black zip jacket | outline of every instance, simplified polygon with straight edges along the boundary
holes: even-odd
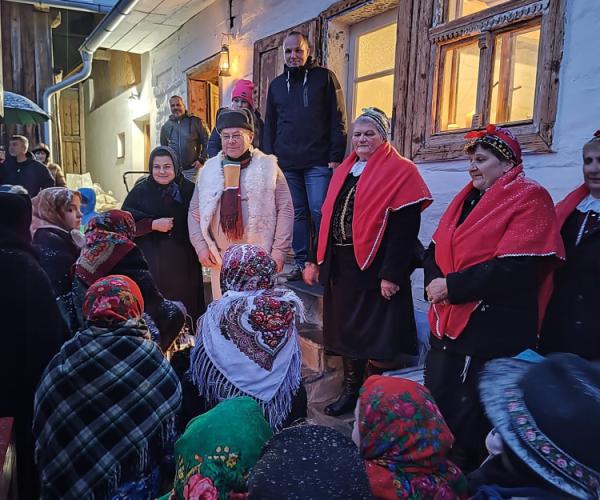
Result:
[[[265,153],[275,154],[282,169],[301,169],[316,166],[327,166],[329,162],[341,162],[345,155],[347,137],[346,116],[344,98],[339,82],[332,71],[315,65],[309,57],[307,64],[300,68],[290,68],[286,65],[283,73],[274,79],[269,86],[262,149]]]
[[[209,131],[201,119],[186,112],[180,119],[171,115],[168,121],[161,127],[160,136],[160,144],[164,146],[168,146],[175,150],[182,169],[186,170],[192,168],[193,163],[198,160],[203,164],[207,158],[207,144],[209,135]]]

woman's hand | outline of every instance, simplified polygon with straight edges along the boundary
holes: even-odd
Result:
[[[217,266],[217,262],[215,258],[212,254],[209,249],[204,249],[202,250],[201,250],[198,256],[202,266],[210,268],[213,267]]]
[[[303,271],[303,279],[306,284],[310,286],[314,285],[318,282],[319,278],[319,266],[313,263],[309,263],[307,262]]]
[[[272,257],[276,264],[276,272],[278,273],[282,272],[282,271],[284,267],[284,261],[281,257],[277,257],[273,255],[270,257]]]
[[[173,223],[174,219],[172,218],[162,218],[153,220],[152,225],[152,230],[160,232],[167,232],[171,231],[173,227]]]
[[[391,300],[392,296],[396,294],[400,289],[399,285],[387,280],[383,279],[381,281],[381,294],[383,298],[387,300]]]
[[[435,304],[439,303],[448,304],[448,295],[447,282],[445,278],[436,278],[430,282],[426,289],[428,299],[431,303]]]

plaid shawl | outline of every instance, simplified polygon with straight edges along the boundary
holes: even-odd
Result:
[[[147,330],[132,320],[110,329],[92,326],[77,333],[73,339],[67,342],[49,364],[37,390],[34,405],[34,422],[33,431],[36,438],[36,459],[40,473],[42,499],[106,499],[119,484],[122,474],[134,475],[143,473],[148,464],[150,442],[160,438],[164,444],[174,423],[175,413],[181,404],[181,389],[177,376],[155,343],[147,339]]]

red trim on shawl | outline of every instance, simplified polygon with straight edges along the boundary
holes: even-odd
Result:
[[[443,215],[433,236],[436,245],[435,260],[444,276],[498,257],[525,256],[551,256],[564,260],[564,249],[550,194],[537,183],[525,177],[523,168],[520,164],[502,176],[493,184],[461,225],[457,227],[457,222],[462,211],[464,200],[473,188],[471,183],[464,187],[452,201]],[[462,304],[432,305],[428,314],[431,330],[436,337],[458,338],[466,326],[474,310],[480,305],[475,301]],[[545,311],[547,290],[540,291],[540,313]],[[546,280],[540,279],[543,288],[547,287]],[[543,314],[539,315],[540,325]],[[544,270],[549,273],[552,267]]]
[[[387,141],[379,147],[368,162],[357,184],[353,221],[352,225],[355,257],[361,270],[368,268],[375,258],[387,224],[389,213],[420,202],[422,211],[432,203],[432,197],[427,186],[413,163],[399,155]],[[358,156],[353,152],[335,170],[322,209],[322,218],[319,235],[317,258],[319,265],[324,261],[335,203],[347,177]]]

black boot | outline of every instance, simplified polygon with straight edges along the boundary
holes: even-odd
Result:
[[[326,407],[324,411],[326,415],[333,416],[338,416],[353,411],[357,401],[359,390],[362,384],[365,366],[365,361],[343,357],[343,362],[344,376],[342,393],[336,401]]]

